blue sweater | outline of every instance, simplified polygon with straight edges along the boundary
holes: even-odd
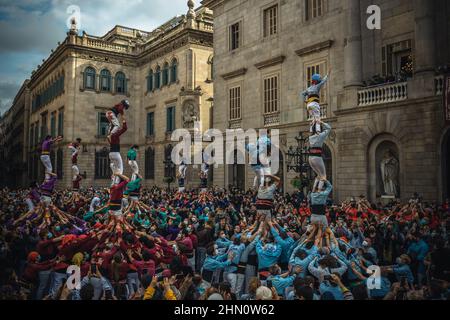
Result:
[[[228,254],[223,254],[225,255],[215,256],[211,256],[207,255],[203,265],[203,269],[209,271],[215,271],[219,269],[223,269],[231,264],[231,261],[227,260]]]
[[[277,230],[273,227],[272,226],[271,230],[276,242],[281,246],[282,250],[280,258],[280,262],[283,263],[288,263],[289,261],[291,248],[295,242],[292,238],[288,236],[286,239],[282,239]]]
[[[258,258],[258,270],[269,268],[277,263],[282,251],[281,245],[277,244],[278,243],[272,244],[268,244],[264,246],[260,240],[259,236],[253,241],[256,241],[256,251]]]
[[[275,275],[277,276],[272,276],[268,277],[268,280],[271,280],[273,286],[276,290],[278,294],[279,295],[284,296],[286,288],[292,286],[295,279],[295,275],[292,275],[285,278],[280,276],[281,275]]]
[[[293,267],[299,266],[301,267],[303,271],[299,274],[299,277],[305,278],[307,274],[308,266],[315,257],[316,257],[318,250],[317,246],[313,246],[310,251],[309,255],[304,259],[303,260],[297,257],[295,257],[296,253],[301,249],[302,249],[302,246],[297,246],[292,253],[289,263]]]
[[[328,197],[331,192],[333,188],[331,184],[327,181],[326,182],[326,189],[323,191],[314,193],[310,193],[309,197],[310,199],[310,204],[313,205],[326,205]]]

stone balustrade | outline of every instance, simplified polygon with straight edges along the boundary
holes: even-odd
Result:
[[[403,82],[399,83],[396,83],[366,88],[358,91],[358,106],[362,107],[375,105],[392,103],[407,100],[408,98],[408,87],[407,82]]]

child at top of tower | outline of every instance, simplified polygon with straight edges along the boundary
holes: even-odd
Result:
[[[301,95],[304,99],[304,100],[307,105],[307,110],[309,115],[312,120],[310,130],[311,133],[321,132],[320,119],[321,121],[320,100],[320,91],[322,87],[326,84],[329,78],[329,75],[326,75],[323,79],[320,74],[314,74],[311,79],[311,86],[301,93]],[[332,73],[330,69],[329,74]]]

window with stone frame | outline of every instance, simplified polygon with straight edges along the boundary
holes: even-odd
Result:
[[[327,62],[323,60],[320,61],[309,63],[305,65],[305,77],[306,77],[305,81],[308,87],[312,85],[312,76],[315,74],[321,74],[322,78],[326,75],[327,71]],[[320,97],[321,113],[324,118],[327,116],[327,110],[326,106],[328,102],[327,100],[328,92],[327,83],[320,89]]]
[[[169,83],[169,64],[166,62],[164,65],[162,73],[162,86],[167,86]]]
[[[160,66],[157,66],[156,71],[154,77],[154,85],[155,89],[160,89],[161,85],[161,70]]]
[[[155,152],[154,148],[150,147],[146,149],[145,154],[145,179],[154,180],[155,178]]]
[[[127,90],[127,82],[125,74],[122,72],[117,72],[116,76],[115,77],[115,92],[117,93],[126,94]]]
[[[106,113],[104,112],[99,112],[97,117],[98,121],[98,129],[97,133],[98,137],[106,137],[108,134],[109,122],[106,116]]]
[[[149,74],[147,78],[147,92],[152,92],[154,88],[154,74],[152,69],[150,69]]]
[[[178,80],[178,61],[175,59],[173,59],[172,62],[170,69],[170,83],[176,83]]]
[[[50,134],[52,137],[56,137],[56,111],[54,112],[52,112],[50,118]]]
[[[327,0],[305,0],[305,4],[306,20],[309,20],[317,18],[322,16],[326,13]]]
[[[229,107],[230,115],[229,120],[237,120],[241,119],[241,86],[235,86],[237,87],[230,88],[229,91]]]
[[[64,108],[60,108],[58,112],[58,136],[63,136],[64,134]]]
[[[166,128],[166,132],[169,133],[175,131],[176,127],[175,108],[173,105],[172,107],[168,107],[166,113],[167,111],[167,116],[166,121],[167,119]]]
[[[88,89],[95,90],[96,86],[95,84],[96,80],[96,71],[95,69],[91,67],[87,67],[84,72],[84,89]]]
[[[147,114],[147,120],[146,133],[147,137],[150,137],[154,135],[154,122],[155,118],[154,116],[154,112],[150,112],[148,113]]]
[[[279,99],[280,95],[279,90],[279,75],[272,75],[264,77],[263,82],[263,96],[264,114],[271,114],[279,112]]]
[[[233,24],[229,27],[229,47],[230,51],[236,50],[237,49],[241,46],[242,30],[242,22],[238,22]]]
[[[405,80],[408,78],[412,77],[414,70],[414,63],[413,44],[411,38],[406,40],[383,46],[382,49],[382,75],[386,77],[392,77],[393,81],[395,77],[398,80]]]
[[[29,146],[31,150],[34,143],[34,124],[32,124],[30,125],[29,138]]]
[[[40,134],[43,140],[47,135],[48,133],[47,120],[48,114],[46,111],[45,113],[41,115],[41,134]]]
[[[326,75],[327,69],[327,65],[326,61],[319,61],[321,62],[316,62],[308,64],[305,66],[305,70],[307,87],[311,86],[312,84],[312,76],[315,74],[319,74],[323,77],[322,78]],[[326,103],[327,101],[327,93],[326,95],[327,90],[326,85],[321,89],[320,98],[320,102],[322,103]]]
[[[111,74],[109,70],[105,69],[101,71],[100,76],[100,87],[101,91],[107,92],[111,91]]]
[[[106,147],[102,149],[95,152],[95,179],[109,179],[111,175],[109,159],[109,153],[107,148]]]
[[[268,8],[263,11],[263,21],[264,37],[268,37],[274,35],[278,33],[278,4],[275,5]]]

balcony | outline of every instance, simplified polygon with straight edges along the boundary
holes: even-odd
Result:
[[[280,125],[280,113],[278,112],[274,113],[266,114],[264,116],[264,126],[267,127]]]
[[[439,76],[435,77],[435,91],[436,95],[442,95],[444,91],[444,76],[440,75],[442,76]]]
[[[371,87],[366,88],[358,91],[358,106],[361,107],[392,103],[407,100],[408,98],[408,86],[406,81],[397,83],[382,85]]]

